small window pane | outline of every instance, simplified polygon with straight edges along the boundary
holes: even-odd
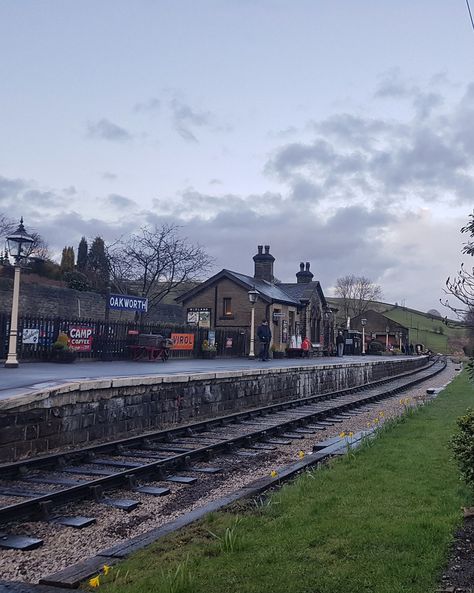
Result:
[[[224,298],[223,301],[223,312],[224,316],[231,316],[232,314],[231,298]]]

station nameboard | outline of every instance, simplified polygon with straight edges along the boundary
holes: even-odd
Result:
[[[148,308],[148,299],[143,297],[127,295],[114,294],[110,294],[108,303],[109,309],[116,310],[123,310],[143,312],[147,312]]]

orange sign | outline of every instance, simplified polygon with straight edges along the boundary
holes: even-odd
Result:
[[[177,350],[194,350],[194,334],[185,334],[171,333],[171,339],[173,343],[172,349]]]

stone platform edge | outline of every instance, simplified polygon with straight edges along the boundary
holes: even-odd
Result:
[[[57,396],[63,396],[92,391],[109,390],[116,388],[122,388],[144,386],[154,386],[164,383],[172,383],[181,384],[196,381],[249,377],[276,374],[290,372],[306,372],[311,371],[322,372],[332,369],[347,367],[358,368],[373,365],[401,362],[404,360],[382,359],[382,360],[309,366],[275,367],[264,369],[246,369],[235,371],[223,371],[168,375],[147,375],[72,381],[43,389],[34,390],[26,387],[24,393],[16,393],[13,397],[0,400],[0,412],[13,411],[18,408],[24,408],[31,405],[35,407],[41,402]],[[53,403],[48,403],[45,407],[52,407]],[[418,361],[427,357],[419,357]]]

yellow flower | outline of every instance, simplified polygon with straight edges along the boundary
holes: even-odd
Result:
[[[384,413],[382,410],[379,414],[379,415],[382,419],[384,417]]]
[[[272,478],[276,478],[278,475],[277,471],[273,470],[272,470],[270,474]]]
[[[372,422],[377,423],[379,422],[379,420],[377,417],[373,419],[375,420]]]
[[[399,402],[402,406],[404,402],[404,400],[402,399],[400,399]]]
[[[344,438],[346,435],[344,431],[340,433],[339,436],[340,438]]]
[[[353,431],[349,432],[349,437],[352,438],[353,436],[353,432],[351,432]]]
[[[90,579],[89,581],[89,585],[94,588],[99,587],[100,585],[100,580],[99,576],[97,576],[95,577]]]
[[[300,450],[298,454],[299,458],[302,459],[303,459],[305,455],[304,451]]]
[[[103,574],[106,576],[109,572],[111,569],[112,568],[108,565],[103,565]]]
[[[367,427],[370,428],[371,426],[371,422],[367,422]]]

